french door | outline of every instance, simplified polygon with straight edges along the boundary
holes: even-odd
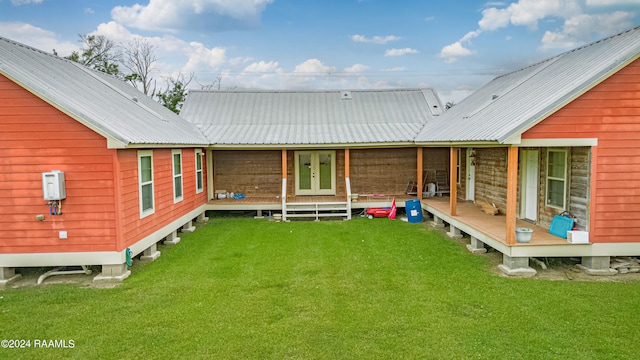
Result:
[[[336,195],[336,170],[335,151],[295,151],[295,180],[296,186],[295,195]]]

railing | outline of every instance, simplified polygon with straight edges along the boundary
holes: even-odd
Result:
[[[287,220],[287,212],[286,205],[287,207],[286,201],[287,179],[283,177],[282,182],[282,192],[281,196],[282,204],[282,220],[285,221]]]
[[[351,178],[347,177],[345,179],[345,184],[347,196],[347,220],[351,220],[351,194],[350,179]]]

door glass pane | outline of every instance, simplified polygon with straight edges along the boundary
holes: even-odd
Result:
[[[311,166],[311,154],[299,154],[299,189],[304,190],[311,190],[311,173],[312,175]]]
[[[332,173],[331,158],[331,154],[322,154],[322,152],[319,156],[319,189],[332,189]]]

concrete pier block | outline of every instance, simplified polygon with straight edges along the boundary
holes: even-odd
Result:
[[[0,287],[9,285],[19,279],[22,275],[20,274],[16,274],[15,272],[15,268],[9,267],[0,267]]]
[[[128,268],[126,264],[102,264],[102,272],[96,276],[93,280],[94,282],[107,281],[122,281],[130,276],[131,272]]]
[[[180,237],[178,237],[177,230],[176,230],[172,232],[172,233],[165,237],[165,239],[163,243],[165,245],[174,245],[180,242]]]
[[[206,212],[201,212],[203,213],[199,214],[196,220],[196,222],[201,223],[206,222],[210,219],[206,216]]]
[[[148,248],[144,250],[142,255],[140,258],[141,261],[153,261],[158,258],[161,254],[161,252],[157,250],[157,244],[155,243]]]
[[[610,268],[610,256],[593,256],[589,257],[582,257],[581,264],[576,265],[588,275],[603,276],[608,276],[615,275],[619,272],[617,270]]]
[[[445,226],[443,220],[437,216],[435,215],[434,214],[433,221],[429,222],[432,227],[441,228]]]
[[[196,229],[194,225],[193,226],[193,221],[190,220],[182,226],[181,231],[181,232],[186,233],[191,233],[195,231]]]
[[[479,254],[486,253],[487,251],[488,250],[484,247],[484,243],[478,239],[472,236],[471,237],[471,243],[466,246],[469,251],[475,254]]]
[[[456,228],[454,225],[450,224],[449,229],[450,229],[449,232],[446,233],[450,238],[459,239],[463,237],[462,233],[461,233],[460,229]]]
[[[506,274],[510,276],[532,277],[536,275],[537,271],[529,266],[529,257],[511,257],[503,254],[503,264],[498,266],[501,271]]]

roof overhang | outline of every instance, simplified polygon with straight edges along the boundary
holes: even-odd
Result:
[[[415,147],[416,143],[408,141],[409,142],[397,142],[375,143],[347,143],[325,144],[245,144],[212,144],[208,146],[210,149],[217,150],[260,150],[303,149],[343,149],[347,148],[351,149],[366,148],[398,148]]]

